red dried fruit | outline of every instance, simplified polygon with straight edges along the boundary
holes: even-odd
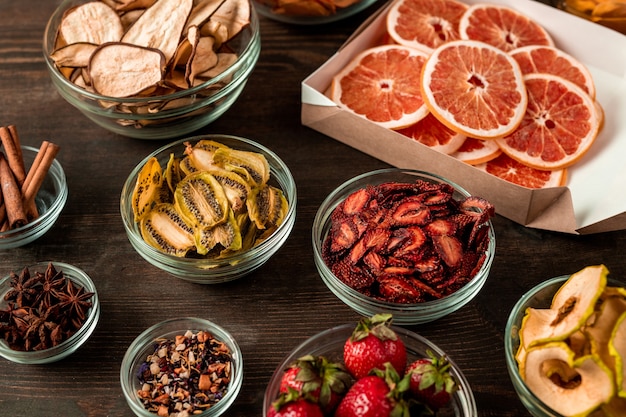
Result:
[[[419,199],[406,198],[398,203],[392,212],[392,217],[394,225],[425,225],[431,221],[431,217],[429,208],[419,201]]]
[[[463,248],[461,242],[453,236],[445,235],[438,235],[432,237],[433,244],[435,249],[442,259],[448,266],[453,268],[459,265],[459,264],[463,258]]]
[[[378,281],[381,295],[386,301],[398,303],[416,303],[424,300],[424,298],[419,290],[408,280],[406,278],[395,275],[386,275],[379,277]]]

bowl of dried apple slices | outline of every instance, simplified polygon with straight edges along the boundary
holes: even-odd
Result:
[[[181,139],[159,149],[142,160],[131,173],[123,187],[120,203],[121,215],[130,243],[145,260],[177,277],[194,282],[206,284],[221,283],[239,278],[253,271],[265,263],[285,242],[294,226],[296,214],[296,186],[289,169],[277,155],[267,148],[249,139],[228,135],[212,134]]]
[[[212,122],[222,115],[238,98],[258,60],[261,45],[258,16],[248,0],[227,0],[220,2],[181,0],[156,0],[150,1],[126,0],[117,2],[77,0],[65,0],[52,15],[45,30],[43,46],[45,61],[54,86],[62,97],[99,126],[121,135],[142,139],[164,139],[182,136]]]

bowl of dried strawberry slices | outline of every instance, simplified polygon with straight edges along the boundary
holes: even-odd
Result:
[[[495,253],[495,236],[491,218],[495,213],[493,205],[481,197],[471,195],[460,186],[434,174],[416,170],[390,168],[365,173],[346,182],[333,191],[321,204],[315,217],[312,232],[315,263],[322,280],[337,297],[360,314],[367,316],[378,313],[392,313],[397,324],[418,324],[436,320],[461,308],[476,296],[483,286],[489,274]]]

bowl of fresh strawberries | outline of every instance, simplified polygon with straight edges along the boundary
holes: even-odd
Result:
[[[478,294],[487,280],[495,255],[495,234],[491,219],[495,214],[494,206],[482,197],[471,194],[459,185],[435,174],[411,169],[388,168],[364,173],[345,182],[330,193],[320,206],[313,222],[312,237],[315,264],[322,279],[334,295],[357,312],[366,317],[381,312],[393,314],[395,324],[408,325],[426,323],[450,314],[466,305]]]
[[[459,368],[447,354],[432,342],[413,332],[390,324],[393,317],[389,314],[377,314],[370,317],[364,317],[356,324],[350,323],[331,328],[313,336],[294,349],[278,366],[272,376],[265,393],[263,411],[263,417],[283,417],[297,415],[313,417],[366,417],[400,415],[450,417],[469,417],[478,415],[475,400],[468,382]]]

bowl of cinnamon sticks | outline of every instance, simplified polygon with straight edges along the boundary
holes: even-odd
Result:
[[[39,149],[29,146],[21,145],[17,130],[14,125],[0,126],[0,137],[1,141],[0,160],[0,249],[8,249],[27,245],[45,234],[57,220],[67,200],[68,189],[64,170],[56,158],[60,146],[48,141],[43,141]]]

